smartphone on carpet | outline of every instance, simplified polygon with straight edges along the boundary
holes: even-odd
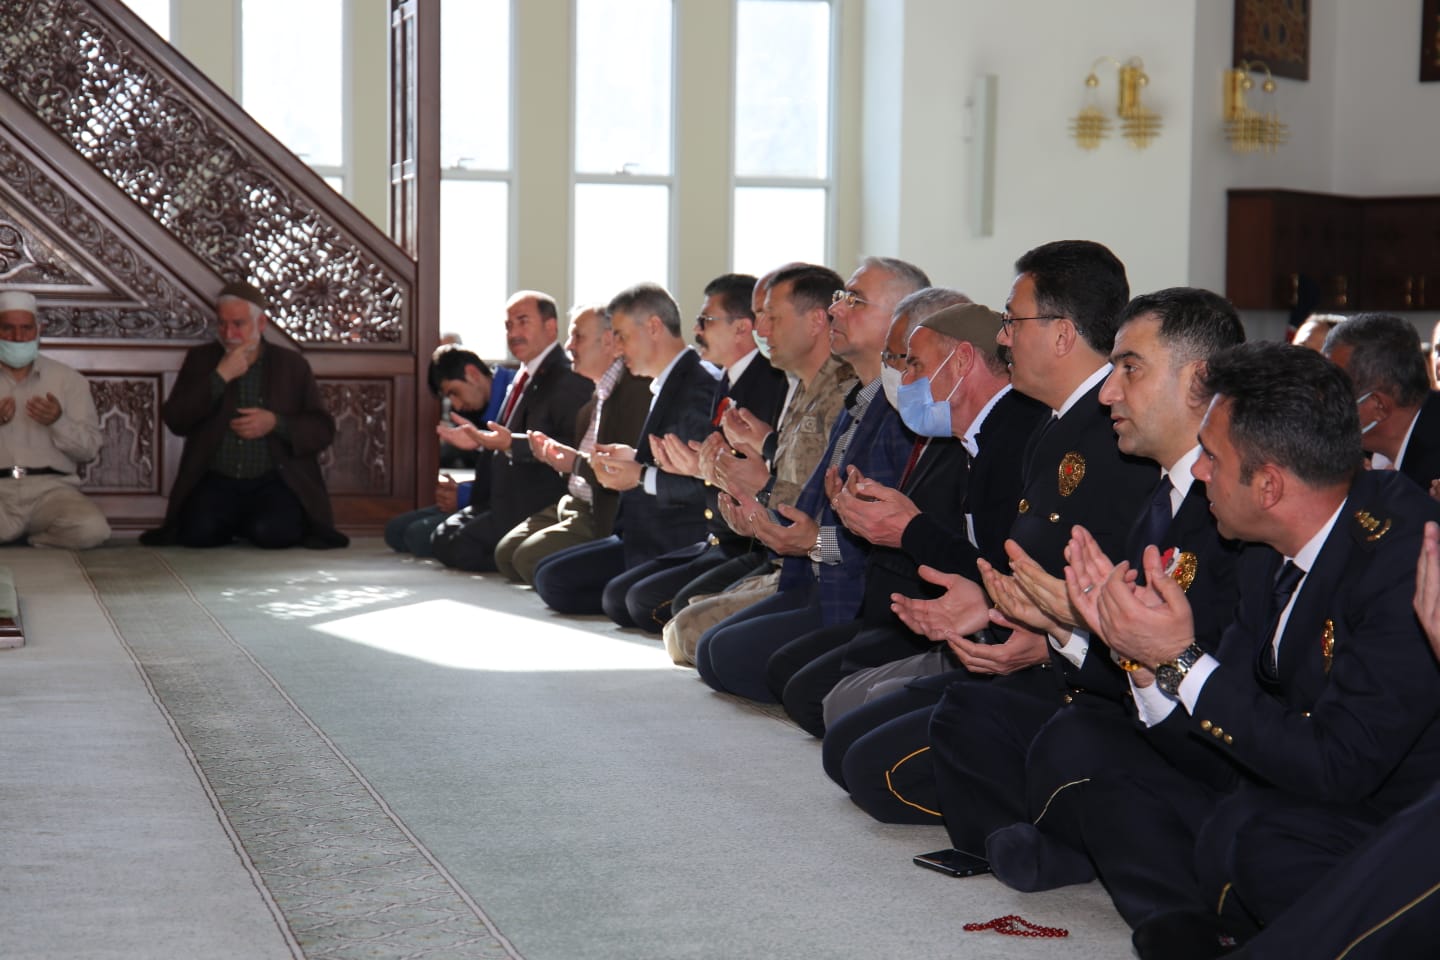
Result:
[[[912,861],[917,865],[938,871],[954,877],[968,877],[992,872],[989,865],[984,858],[956,849],[945,849],[915,856]]]

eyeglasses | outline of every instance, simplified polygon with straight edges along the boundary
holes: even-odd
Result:
[[[894,367],[898,365],[902,366],[908,361],[908,354],[904,353],[897,353],[886,350],[882,352],[880,356],[883,364]]]
[[[867,305],[871,303],[855,293],[843,289],[834,291],[832,298],[832,306],[837,305],[843,302],[847,307],[852,309],[859,305]]]
[[[733,322],[733,318],[702,315],[697,316],[694,321],[696,326],[703,331],[708,325],[720,322]]]
[[[1001,328],[1002,332],[1009,333],[1013,325],[1025,320],[1048,321],[1052,321],[1063,317],[1056,315],[1043,315],[1045,316],[1019,317],[1002,316],[1001,321]]]

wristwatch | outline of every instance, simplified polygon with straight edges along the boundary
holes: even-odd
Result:
[[[1193,643],[1172,660],[1158,665],[1154,672],[1157,685],[1164,693],[1177,697],[1180,684],[1193,666],[1205,653],[1198,645]]]
[[[808,558],[815,563],[822,563],[822,538],[821,533],[818,529],[815,541],[807,553]]]

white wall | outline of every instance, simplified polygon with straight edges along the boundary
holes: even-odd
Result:
[[[1440,82],[1418,83],[1421,12],[1421,0],[1368,0],[1364,3],[1336,3],[1341,39],[1337,59],[1339,82],[1334,98],[1336,175],[1337,192],[1365,195],[1440,193]]]
[[[899,255],[926,267],[936,282],[956,286],[994,307],[1003,304],[1013,275],[1013,261],[1027,249],[1052,239],[1085,238],[1107,243],[1126,263],[1132,286],[1137,291],[1183,282],[1187,274],[1193,49],[1189,28],[1196,0],[1092,0],[1086,3],[1019,3],[1002,0],[904,0],[903,117],[899,154]],[[1091,63],[1101,55],[1142,56],[1151,81],[1143,100],[1165,118],[1161,136],[1147,151],[1137,151],[1115,135],[1094,152],[1081,151],[1069,136],[1068,121],[1080,108]],[[963,105],[978,74],[998,76],[994,236],[973,236],[969,192],[971,171]],[[1115,67],[1100,67],[1102,104],[1113,104],[1118,93]],[[861,245],[876,253],[888,231],[866,225]],[[872,7],[891,8],[901,4],[870,0]],[[867,103],[867,140],[873,118]]]

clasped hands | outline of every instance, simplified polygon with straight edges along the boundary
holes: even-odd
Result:
[[[1083,625],[1106,642],[1114,653],[1148,667],[1171,660],[1194,641],[1193,618],[1182,588],[1165,571],[1160,552],[1152,546],[1144,554],[1146,585],[1142,586],[1128,563],[1113,565],[1087,530],[1076,526],[1065,552],[1068,563],[1063,581],[1048,575],[1014,540],[1005,544],[1013,573],[1005,577],[982,559],[977,562],[985,589],[963,577],[922,566],[920,575],[945,591],[933,601],[892,595],[892,609],[911,629],[934,640],[946,642],[964,666],[975,672],[1008,673],[1048,658],[1046,633],[1064,642],[1074,626]],[[976,644],[967,638],[990,622],[1013,629],[1006,643],[995,645]],[[1152,671],[1142,668],[1131,676],[1140,687],[1153,682]]]
[[[48,393],[43,397],[32,397],[26,401],[25,410],[28,417],[44,426],[53,425],[59,418],[63,411],[60,403],[53,394]],[[0,424],[7,424],[14,418],[17,407],[15,398],[11,396],[0,400]]]

